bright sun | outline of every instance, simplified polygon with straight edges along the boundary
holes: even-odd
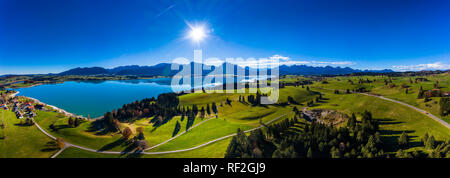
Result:
[[[203,39],[206,35],[204,30],[203,27],[195,27],[191,28],[191,30],[189,34],[190,38],[191,38],[195,41],[199,41]]]

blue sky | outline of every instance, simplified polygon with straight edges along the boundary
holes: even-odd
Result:
[[[203,58],[252,57],[258,58],[262,57],[281,56],[288,60],[288,64],[327,65],[367,69],[421,70],[426,69],[450,69],[450,1],[426,0],[422,1],[406,0],[375,1],[345,0],[326,1],[322,0],[272,0],[151,0],[116,1],[104,0],[63,0],[0,0],[0,74],[15,73],[40,73],[59,72],[75,67],[101,66],[109,68],[121,65],[152,65],[163,62],[169,62],[176,58],[182,57],[192,59],[194,49],[203,49]],[[206,38],[198,44],[186,38],[190,26],[203,26],[208,32]]]

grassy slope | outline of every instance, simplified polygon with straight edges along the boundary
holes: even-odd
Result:
[[[140,155],[140,157],[145,158],[223,158],[231,138],[229,138],[222,140],[218,141],[205,146],[198,149],[183,152],[166,154],[144,155]],[[173,150],[176,149],[182,149],[179,147],[188,147],[195,146],[194,143],[202,140],[206,137],[210,137],[212,138],[206,138],[206,142],[217,137],[212,137],[218,133],[223,133],[224,129],[230,128],[230,123],[225,127],[215,124],[223,124],[230,121],[225,121],[221,119],[213,119],[211,123],[206,127],[200,126],[197,128],[190,130],[188,134],[192,134],[191,136],[183,138],[183,136],[179,137],[188,141],[184,140],[179,143],[172,144],[162,149],[160,147],[158,151],[160,151],[167,149]],[[99,158],[125,158],[130,155],[117,155],[96,153],[90,152],[75,148],[68,148],[61,153],[57,158],[75,158],[79,157],[92,158],[94,157]],[[229,129],[230,133],[235,133],[235,129]],[[217,127],[221,129],[221,132],[216,131]],[[210,131],[208,133],[204,132],[204,128],[205,129]],[[209,128],[209,126],[213,126],[215,128]],[[194,137],[194,140],[188,140]],[[176,146],[176,148],[171,148],[172,146]],[[150,151],[157,151],[156,149]],[[197,129],[201,127],[203,129]],[[185,145],[178,145],[183,144]]]
[[[140,157],[145,158],[223,158],[226,150],[231,139],[232,138],[228,138],[208,145],[195,150],[188,151],[184,152],[166,154],[144,155],[140,155]],[[90,152],[76,148],[70,147],[63,151],[57,158],[81,158],[79,157],[86,158],[126,158],[128,155],[122,155],[106,154],[96,153]]]
[[[95,135],[95,132],[88,132],[90,124],[89,122],[85,122],[75,128],[71,128],[67,127],[67,122],[68,118],[63,116],[60,114],[53,112],[42,111],[38,111],[35,120],[41,127],[49,133],[56,137],[62,138],[67,141],[71,143],[95,149],[99,149],[106,145],[115,141],[121,137],[118,135],[114,136],[106,135]],[[55,126],[61,128],[57,131],[52,131],[49,126],[55,122]],[[118,151],[122,150],[119,147]]]
[[[439,115],[439,97],[433,97],[431,101],[425,103],[423,99],[417,99],[418,93],[420,86],[422,86],[424,90],[428,90],[434,88],[433,84],[437,81],[439,81],[439,85],[441,90],[446,91],[450,91],[450,75],[440,74],[438,75],[433,75],[424,77],[431,81],[413,83],[409,83],[409,78],[404,77],[394,78],[393,83],[395,83],[397,87],[392,88],[382,85],[378,86],[372,90],[374,94],[375,93],[383,95],[389,98],[401,101],[417,107],[427,111],[439,117],[449,123],[450,123],[450,116],[446,116],[444,117]],[[405,83],[409,86],[409,90],[408,94],[405,93],[405,89],[401,88],[401,84]],[[411,79],[414,81],[414,78]]]
[[[291,111],[292,107],[269,106],[267,107],[253,107],[246,103],[238,102],[239,95],[245,96],[249,94],[241,94],[219,93],[212,94],[195,93],[191,94],[183,95],[180,98],[180,105],[185,106],[190,106],[196,103],[200,108],[215,101],[218,106],[219,114],[219,119],[214,118],[191,130],[185,134],[161,146],[151,150],[151,152],[183,149],[193,147],[214,139],[231,134],[235,133],[238,128],[246,130],[259,126],[261,122],[266,122]],[[228,142],[218,141],[222,144],[212,144],[204,147],[209,149],[208,153],[200,153],[192,151],[187,152],[177,153],[177,157],[185,157],[189,155],[196,158],[196,153],[200,158],[203,154],[206,157],[222,157],[225,152]],[[281,101],[287,100],[287,96],[292,94],[295,100],[299,102],[314,99],[314,93],[305,90],[300,87],[287,87],[280,90]],[[171,137],[175,122],[180,118],[175,118],[154,131],[160,130],[160,134],[150,133],[149,137],[145,134],[147,139],[150,140],[150,145],[154,145],[155,141],[159,143]],[[147,120],[141,120],[127,126],[133,127],[140,125],[146,125]],[[169,157],[174,154],[164,154],[162,155],[151,155],[154,157]],[[85,152],[85,151],[74,149],[70,149],[63,152]],[[231,106],[224,104],[227,97],[232,101]],[[181,133],[185,128],[185,120],[182,124]],[[197,123],[203,120],[199,118],[195,118]],[[105,155],[115,157],[118,155]],[[149,155],[143,155],[145,158]],[[219,106],[221,102],[223,105]],[[150,128],[145,130],[152,130]],[[202,148],[198,150],[203,150],[203,146]]]
[[[220,94],[209,94],[208,97],[202,97],[207,94],[190,94],[198,97],[183,97],[180,99],[182,103],[205,103],[204,99],[210,102],[215,98],[219,98],[225,99],[228,98],[234,101],[229,105],[219,106],[219,119],[214,119],[205,123],[174,140],[152,150],[150,151],[161,151],[174,150],[188,148],[199,145],[208,141],[224,136],[235,133],[237,129],[247,130],[259,126],[261,121],[264,123],[284,114],[288,113],[293,109],[290,107],[270,106],[264,107],[251,107],[249,104],[238,102],[239,94]],[[305,90],[300,87],[287,87],[280,90],[280,100],[287,100],[287,95],[291,93],[295,100],[300,101],[314,98],[314,93]],[[221,102],[217,100],[213,102]]]
[[[372,112],[374,118],[378,119],[380,122],[380,128],[383,137],[387,143],[396,143],[398,136],[404,131],[406,131],[410,137],[413,145],[417,147],[421,137],[427,132],[435,136],[439,140],[443,140],[450,139],[450,134],[449,130],[437,122],[426,116],[414,110],[404,106],[380,99],[373,97],[356,94],[333,94],[329,91],[321,90],[321,92],[325,93],[324,97],[329,99],[314,108],[318,108],[336,109],[347,114],[363,112],[365,110]]]
[[[4,129],[0,128],[0,131],[6,135],[6,139],[0,140],[0,158],[10,157],[19,158],[48,158],[58,150],[47,149],[49,148],[46,146],[47,142],[53,141],[51,139],[39,131],[36,126],[24,126],[14,125],[20,122],[19,121],[11,110],[6,111],[2,109],[0,111],[0,122],[4,122],[6,126]]]
[[[418,91],[421,85],[425,91],[434,88],[433,84],[437,81],[439,81],[439,85],[441,90],[446,91],[450,91],[450,76],[447,74],[439,74],[435,75],[424,76],[430,81],[414,83],[410,83],[408,77],[391,77],[392,82],[396,85],[396,87],[390,88],[384,85],[384,79],[388,78],[384,76],[372,76],[350,77],[337,77],[325,79],[329,84],[323,84],[320,82],[316,82],[313,86],[331,89],[337,89],[341,90],[352,89],[362,86],[366,87],[368,89],[373,93],[379,94],[389,98],[404,102],[427,111],[439,117],[449,123],[450,123],[450,116],[446,116],[444,117],[439,115],[439,98],[435,97],[431,99],[433,100],[425,103],[423,99],[417,99]],[[359,78],[372,80],[376,79],[376,82],[370,83],[358,84],[357,82]],[[409,86],[409,90],[408,94],[405,93],[405,89],[400,86],[405,83]],[[348,81],[349,79],[353,81],[355,85],[351,85]],[[414,81],[416,77],[410,77]]]
[[[127,147],[127,145],[121,143],[121,135],[117,134],[96,135],[96,132],[89,131],[90,122],[85,122],[75,128],[71,128],[67,127],[67,122],[68,118],[60,116],[60,114],[52,112],[38,111],[38,115],[35,119],[40,126],[48,132],[56,137],[62,138],[71,143],[95,149],[118,151],[124,151]],[[155,145],[172,137],[173,131],[176,121],[181,119],[179,117],[175,117],[163,126],[157,128],[153,128],[152,124],[148,123],[149,119],[142,119],[130,124],[126,123],[122,124],[122,128],[129,126],[135,134],[135,128],[140,126],[144,127],[144,134],[150,146]],[[54,125],[61,128],[57,131],[52,131],[49,126],[55,121]],[[186,118],[184,121],[180,121],[183,130],[185,128]]]

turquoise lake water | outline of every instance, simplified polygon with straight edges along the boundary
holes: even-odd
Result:
[[[40,101],[63,109],[69,112],[87,117],[89,113],[91,118],[101,116],[106,112],[119,108],[128,103],[146,98],[157,97],[159,94],[173,91],[170,84],[172,80],[169,78],[160,78],[156,79],[145,79],[135,80],[113,81],[83,82],[66,82],[59,84],[49,84],[36,86],[34,87],[18,89],[20,96],[25,96],[34,98],[40,100]],[[188,89],[190,87],[180,87],[174,90],[180,91]]]

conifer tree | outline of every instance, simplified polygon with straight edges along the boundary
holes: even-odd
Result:
[[[401,135],[398,139],[398,145],[402,148],[406,148],[408,146],[409,142],[409,140],[408,136],[404,130]]]

